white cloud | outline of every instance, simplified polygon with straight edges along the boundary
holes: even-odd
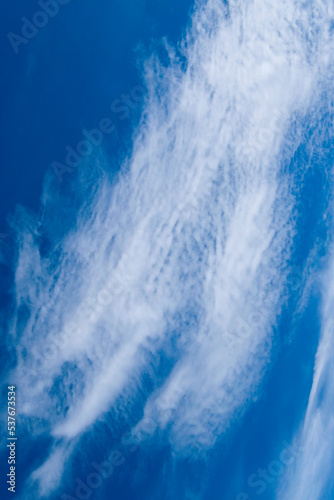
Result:
[[[321,336],[316,356],[312,388],[310,393],[306,415],[302,427],[300,441],[303,451],[300,455],[293,471],[282,480],[280,499],[288,500],[321,500],[325,498],[326,487],[330,485],[333,477],[334,443],[334,419],[333,415],[334,399],[334,364],[333,359],[334,339],[333,335],[334,321],[333,311],[334,307],[334,260],[332,256],[329,268],[323,276],[323,307],[321,320],[322,326]]]

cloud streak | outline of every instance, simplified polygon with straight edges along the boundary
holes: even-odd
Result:
[[[328,267],[322,277],[323,304],[321,318],[321,335],[315,361],[313,381],[305,417],[300,433],[303,451],[298,459],[295,469],[283,479],[279,498],[299,500],[319,500],[328,497],[328,488],[332,487],[332,468],[334,456],[334,429],[333,408],[334,402],[333,361],[332,357],[333,347],[333,333],[334,321],[333,312],[334,290],[334,260],[332,255]]]

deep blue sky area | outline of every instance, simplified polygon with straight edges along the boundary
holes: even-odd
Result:
[[[111,102],[141,83],[140,67],[137,61],[141,59],[140,54],[152,49],[154,42],[164,36],[176,42],[187,24],[191,1],[164,0],[159,2],[147,1],[102,0],[97,3],[87,1],[71,0],[68,4],[60,6],[59,13],[26,44],[20,44],[16,55],[6,35],[10,32],[20,34],[23,24],[21,17],[31,18],[40,8],[36,2],[4,2],[1,6],[1,57],[2,61],[1,82],[2,108],[1,113],[2,171],[0,199],[0,232],[7,233],[6,218],[13,211],[16,204],[22,204],[37,211],[45,173],[53,161],[64,162],[66,145],[74,146],[82,139],[81,132],[83,128],[91,129],[97,126],[101,118],[112,117]],[[129,132],[129,123],[117,121],[117,138]]]

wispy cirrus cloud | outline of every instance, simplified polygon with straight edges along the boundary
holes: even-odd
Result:
[[[280,494],[279,498],[299,500],[321,500],[329,497],[329,488],[333,485],[334,433],[333,407],[334,403],[333,360],[333,346],[334,340],[333,333],[334,321],[333,312],[334,290],[334,260],[332,255],[328,266],[322,277],[323,306],[321,316],[321,335],[315,361],[313,381],[305,417],[300,430],[300,438],[303,449],[294,468],[282,481]]]
[[[18,362],[14,373],[22,392],[22,414],[27,418],[38,416],[35,430],[70,442],[88,430],[112,406],[116,414],[129,415],[143,373],[159,374],[158,353],[164,352],[170,368],[155,389],[145,393],[144,411],[132,432],[138,436],[147,420],[166,430],[174,449],[181,453],[209,448],[248,404],[259,385],[270,356],[273,331],[284,295],[287,264],[294,235],[295,208],[291,188],[294,179],[284,169],[293,152],[282,148],[288,132],[301,131],[304,118],[315,112],[333,59],[328,9],[321,1],[308,6],[298,1],[277,3],[261,0],[230,5],[230,11],[216,0],[196,4],[189,32],[178,50],[166,45],[166,65],[153,56],[145,65],[145,85],[148,91],[142,119],[134,135],[133,147],[117,180],[108,181],[109,160],[100,152],[93,180],[89,179],[85,202],[78,211],[74,227],[59,241],[52,242],[54,251],[44,255],[39,245],[43,221],[18,229],[19,248],[15,285],[16,312],[11,327],[18,330]],[[50,455],[54,477],[50,483],[45,474],[39,474],[41,491],[55,487],[57,455]],[[50,181],[43,196],[45,214],[63,202],[53,199]],[[37,363],[57,341],[57,348],[46,363]],[[265,133],[265,148],[251,147]],[[230,349],[226,340],[232,336],[242,339]],[[296,148],[303,135],[293,135]],[[77,189],[84,174],[81,167]],[[122,408],[116,407],[122,394]],[[55,238],[50,228],[48,238]]]

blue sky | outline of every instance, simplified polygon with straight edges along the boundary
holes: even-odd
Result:
[[[322,2],[283,1],[275,6],[266,0],[249,2],[187,1],[92,2],[72,0],[54,7],[57,11],[26,43],[16,45],[10,32],[20,34],[26,19],[37,20],[38,2],[3,4],[1,52],[6,70],[1,77],[3,167],[0,199],[2,338],[2,401],[6,401],[7,384],[17,385],[17,499],[93,499],[268,500],[334,500],[331,466],[333,462],[333,282],[332,220],[333,116],[333,8]],[[10,498],[5,483],[7,450],[0,450],[1,491]],[[1,405],[1,432],[5,441],[6,407]]]

